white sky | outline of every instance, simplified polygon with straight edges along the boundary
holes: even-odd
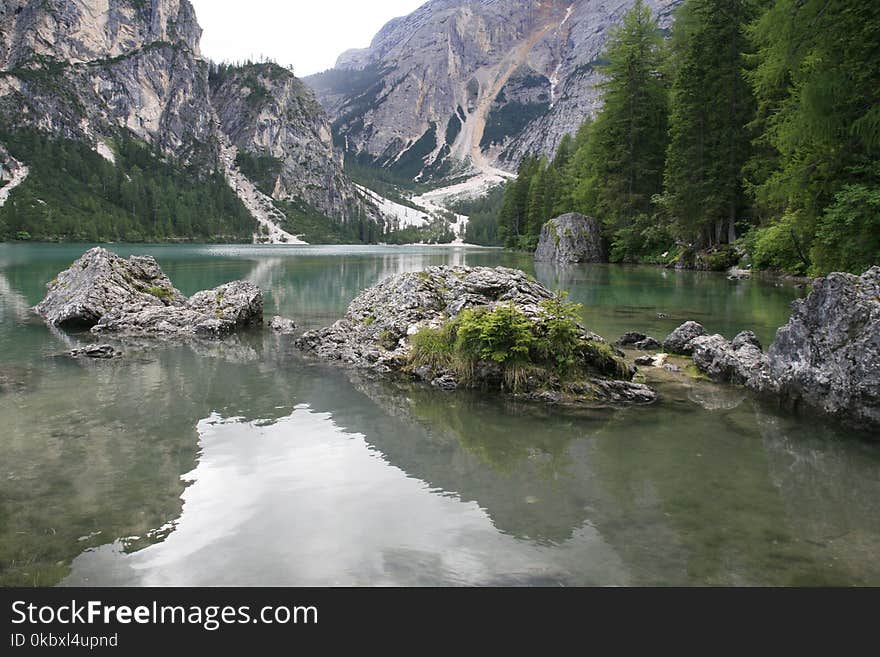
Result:
[[[192,0],[203,32],[201,47],[203,55],[216,61],[234,61],[265,56],[285,66],[292,65],[297,76],[306,76],[332,67],[340,53],[348,49],[367,47],[378,30],[390,19],[408,14],[423,4],[424,0]]]

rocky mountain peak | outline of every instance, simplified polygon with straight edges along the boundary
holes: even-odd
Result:
[[[571,134],[600,107],[602,93],[595,87],[602,77],[595,69],[610,32],[635,0],[479,0],[431,0],[410,15],[392,20],[377,34],[369,48],[344,52],[334,69],[307,79],[332,119],[337,138],[349,152],[414,178],[439,177],[464,170],[490,171],[496,167],[512,172],[525,153],[552,154],[565,134]],[[681,0],[645,0],[666,27]]]

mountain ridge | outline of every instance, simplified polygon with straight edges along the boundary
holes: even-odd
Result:
[[[313,89],[333,122],[336,143],[354,158],[408,174],[418,167],[413,179],[440,178],[497,169],[511,173],[525,154],[552,155],[564,135],[573,134],[585,119],[596,114],[601,104],[599,58],[611,30],[635,0],[554,0],[519,2],[512,0],[430,0],[408,16],[393,19],[379,31],[368,48],[345,51],[333,69],[304,79]],[[666,28],[681,0],[645,0]]]

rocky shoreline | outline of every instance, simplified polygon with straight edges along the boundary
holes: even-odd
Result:
[[[708,335],[703,326],[695,322],[687,322],[668,336],[662,345],[666,352],[690,356],[698,370],[715,382],[741,385],[763,396],[777,400],[794,410],[808,409],[829,416],[857,429],[871,430],[880,427],[880,267],[874,267],[860,277],[843,273],[834,273],[814,281],[812,292],[804,299],[795,302],[789,323],[779,329],[773,342],[766,353],[754,333],[745,330],[730,341],[720,335]]]

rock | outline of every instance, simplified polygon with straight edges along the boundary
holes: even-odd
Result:
[[[695,338],[706,334],[705,328],[700,324],[692,321],[688,321],[676,329],[667,336],[663,344],[664,350],[670,353],[687,355],[691,354],[693,350],[689,343]]]
[[[553,262],[561,264],[607,262],[607,255],[601,234],[601,225],[596,219],[576,213],[569,213],[551,220],[543,226],[540,239],[534,259],[539,262]]]
[[[636,349],[646,351],[657,350],[662,348],[661,343],[656,339],[652,337],[648,337],[643,340],[637,342],[633,345]]]
[[[746,269],[742,269],[736,266],[734,266],[727,270],[727,274],[728,280],[734,281],[739,280],[746,280],[750,279],[752,274],[751,270]]]
[[[295,333],[297,327],[293,320],[277,316],[272,318],[269,324],[269,328],[277,333],[284,335],[287,335]]]
[[[629,346],[634,345],[647,339],[647,335],[637,332],[627,332],[619,338],[616,344],[620,346]]]
[[[133,256],[127,260],[98,246],[88,251],[69,268],[47,285],[48,293],[44,300],[33,309],[50,325],[66,328],[91,328],[108,312],[131,304],[160,305],[181,304],[185,298],[171,283],[151,256]]]
[[[762,344],[755,334],[751,331],[744,331],[736,336],[731,343],[731,347],[735,350],[738,350],[746,346],[751,345],[760,351],[763,350]]]
[[[616,343],[616,345],[623,346],[630,346],[638,350],[647,351],[659,350],[663,347],[658,340],[652,337],[636,332],[628,332],[622,336]]]
[[[761,387],[766,377],[767,360],[760,348],[760,344],[752,332],[740,333],[732,342],[719,335],[699,336],[691,342],[694,362],[698,369],[717,382],[726,382],[745,385],[756,389]]]
[[[662,353],[657,354],[648,354],[640,357],[635,360],[636,366],[664,368],[666,365],[668,358],[668,354]]]
[[[116,333],[162,337],[196,337],[214,339],[222,337],[242,328],[262,323],[263,299],[262,290],[249,282],[237,281],[225,284],[213,290],[199,292],[188,299],[173,287],[154,259],[148,256],[133,256],[127,260],[99,247],[87,252],[50,284],[47,296],[34,310],[51,325],[65,328],[90,329],[94,333]]]
[[[494,362],[478,361],[465,381],[451,368],[442,364],[420,366],[410,371],[411,338],[425,328],[439,328],[466,309],[480,307],[492,310],[503,304],[512,304],[531,322],[541,322],[547,314],[540,304],[554,296],[548,289],[517,269],[444,266],[430,268],[422,272],[395,275],[361,293],[350,305],[344,317],[332,326],[305,334],[295,342],[301,350],[316,357],[385,375],[404,374],[442,389],[452,389],[463,386],[501,389],[504,385],[504,370]],[[547,398],[548,386],[554,399],[601,401],[633,400],[642,401],[654,397],[653,391],[645,386],[600,384],[596,381],[625,379],[628,384],[634,373],[602,338],[579,326],[580,338],[587,347],[582,353],[585,367],[595,373],[593,378],[573,383],[560,381],[554,376],[527,374],[519,392],[534,399]]]
[[[69,355],[74,358],[78,358],[83,357],[95,359],[111,359],[121,357],[123,353],[115,349],[112,345],[104,344],[98,345],[90,345],[86,347],[72,350]]]
[[[780,329],[768,351],[769,377],[777,394],[794,405],[805,405],[839,418],[857,427],[872,428],[880,426],[880,267],[875,266],[860,277],[844,273],[833,273],[814,282],[812,291],[805,299],[794,302],[792,315],[788,324]]]

